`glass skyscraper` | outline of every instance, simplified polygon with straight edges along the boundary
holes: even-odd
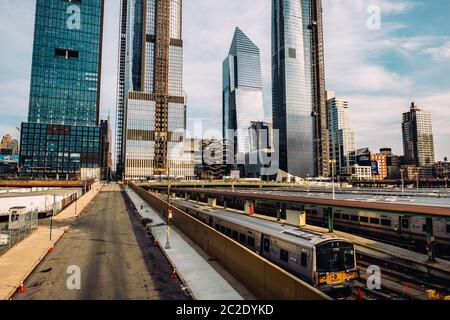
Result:
[[[228,56],[223,63],[223,136],[227,140],[234,143],[234,151],[237,163],[244,164],[245,160],[245,153],[250,152],[250,129],[252,122],[264,121],[264,117],[261,68],[260,51],[258,47],[238,28],[236,28]]]
[[[272,57],[273,129],[279,131],[280,142],[275,141],[276,147],[279,151],[279,167],[290,174],[301,177],[312,176],[329,176],[329,143],[327,123],[323,42],[322,9],[321,0],[272,0]]]
[[[21,175],[31,177],[52,177],[63,176],[69,178],[94,177],[98,168],[98,160],[100,133],[98,126],[100,93],[104,2],[100,0],[66,1],[55,0],[36,0],[35,24],[28,122],[22,125],[21,144]]]
[[[122,10],[119,65],[119,83],[117,113],[117,170],[119,178],[128,179],[142,179],[164,175],[194,177],[194,166],[183,149],[186,125],[186,100],[183,88],[183,51],[182,28],[182,0],[122,0]]]

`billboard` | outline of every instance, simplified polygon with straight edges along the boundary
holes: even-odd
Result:
[[[19,162],[19,156],[17,155],[0,155],[0,163],[9,164],[18,164]]]
[[[371,161],[372,173],[372,175],[379,175],[379,162],[377,161]]]

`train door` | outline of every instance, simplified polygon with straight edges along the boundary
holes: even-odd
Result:
[[[411,225],[411,221],[410,217],[404,216],[405,217],[400,217],[399,232],[400,236],[405,237],[407,237],[410,233]]]
[[[270,238],[270,237],[266,235],[262,235],[261,255],[266,258],[270,258],[271,245]]]

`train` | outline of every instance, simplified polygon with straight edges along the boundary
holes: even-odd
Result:
[[[320,233],[280,224],[205,206],[200,206],[190,202],[174,200],[172,205],[208,225],[224,235],[232,239],[304,281],[333,297],[341,297],[350,295],[355,285],[355,281],[359,278],[359,270],[357,266],[355,246],[352,242]]]
[[[364,235],[374,238],[397,244],[402,243],[406,246],[413,247],[426,242],[426,237],[427,227],[425,218],[406,216],[383,215],[371,212],[333,209],[334,219],[334,225],[336,229]],[[433,219],[433,235],[436,246],[443,252],[450,252],[450,222],[443,219]],[[308,205],[305,209],[308,223],[314,225],[327,226],[328,222],[328,210]],[[425,250],[425,246],[421,249]]]

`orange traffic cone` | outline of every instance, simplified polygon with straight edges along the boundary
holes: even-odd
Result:
[[[25,289],[23,281],[20,283],[19,289],[18,287],[18,292],[21,293],[25,293],[26,290]]]
[[[172,279],[177,279],[177,276],[176,269],[174,268],[172,273],[170,277]]]
[[[54,247],[53,246],[49,248],[48,253],[53,253],[54,251]]]
[[[358,301],[360,301],[364,300],[364,296],[362,291],[359,287],[358,290]]]

